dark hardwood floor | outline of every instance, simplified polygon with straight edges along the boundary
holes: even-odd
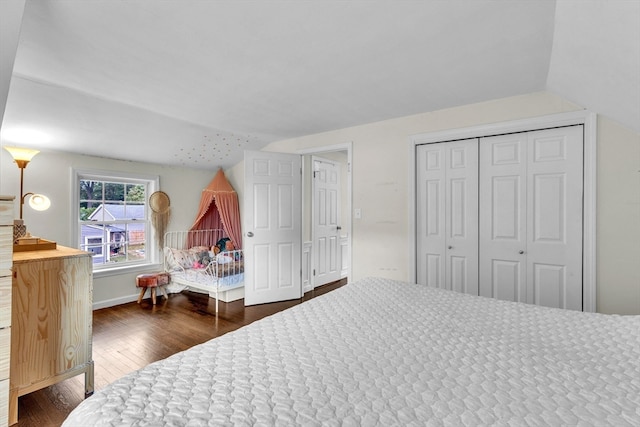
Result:
[[[303,299],[246,307],[243,300],[230,303],[220,303],[219,314],[215,316],[215,301],[206,295],[187,291],[179,294],[170,295],[169,299],[159,298],[157,306],[153,306],[149,297],[139,304],[135,302],[93,311],[93,358],[95,365],[95,389],[99,390],[124,375],[154,362],[268,316],[345,285],[346,279],[323,286],[305,294]],[[19,397],[17,427],[37,427],[60,426],[70,411],[84,399],[84,375],[80,375],[35,392]]]

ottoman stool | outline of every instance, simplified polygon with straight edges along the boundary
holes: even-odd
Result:
[[[159,288],[167,300],[168,296],[165,287],[170,282],[170,277],[169,273],[163,272],[158,273],[153,273],[141,274],[136,277],[136,286],[141,289],[137,302],[140,303],[148,287],[150,289],[153,305],[156,305],[156,289]]]

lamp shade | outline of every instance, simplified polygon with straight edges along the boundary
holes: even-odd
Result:
[[[39,194],[33,194],[29,199],[29,206],[35,210],[39,211],[43,211],[48,209],[51,205],[50,199],[46,196]]]
[[[11,154],[14,160],[19,161],[24,161],[28,162],[40,151],[38,150],[32,149],[19,147],[15,147],[5,146],[4,148]]]

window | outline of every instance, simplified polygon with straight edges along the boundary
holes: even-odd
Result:
[[[77,224],[76,228],[78,248],[92,253],[94,271],[118,268],[134,267],[153,263],[156,255],[151,251],[153,239],[147,207],[149,196],[158,186],[158,178],[106,172],[76,170],[74,179],[76,203],[75,202]]]

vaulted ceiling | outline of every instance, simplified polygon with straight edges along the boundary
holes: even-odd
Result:
[[[113,158],[214,169],[238,163],[244,149],[258,149],[273,141],[477,102],[546,90],[613,119],[640,133],[640,1],[525,0],[329,1],[116,1],[94,0],[44,1],[26,0],[2,125],[2,144],[81,153]]]

